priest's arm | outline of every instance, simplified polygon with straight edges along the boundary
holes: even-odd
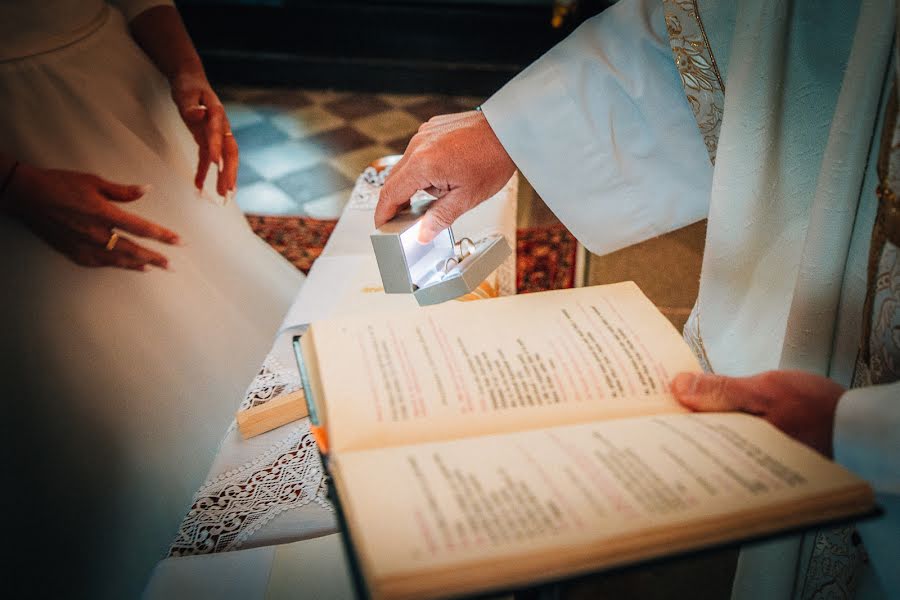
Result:
[[[594,253],[604,254],[706,218],[713,169],[673,61],[660,2],[653,0],[623,0],[587,22],[501,89],[476,112],[439,116],[422,127],[384,187],[376,216],[377,225],[390,218],[420,188],[442,197],[433,206],[424,230],[427,236],[451,224],[456,217],[498,191],[517,167],[564,224]]]

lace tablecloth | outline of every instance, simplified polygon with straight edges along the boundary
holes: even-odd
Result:
[[[310,432],[307,418],[244,441],[232,422],[205,483],[200,487],[170,549],[169,556],[197,555],[296,541],[333,533],[337,527],[332,509],[326,499],[322,465]],[[329,241],[285,319],[275,342],[239,407],[244,410],[301,387],[290,342],[301,326],[311,321],[359,311],[395,310],[416,305],[411,295],[384,295],[369,239],[381,181],[371,173],[364,173],[357,181],[350,200]],[[513,177],[503,190],[454,224],[456,234],[474,239],[494,233],[503,233],[515,248],[517,177]],[[511,256],[492,277],[501,295],[515,294],[515,257]]]

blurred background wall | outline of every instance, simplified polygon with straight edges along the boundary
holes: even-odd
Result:
[[[179,0],[179,7],[214,83],[264,86],[297,86],[400,93],[490,94],[573,30],[580,22],[611,4],[612,0]]]

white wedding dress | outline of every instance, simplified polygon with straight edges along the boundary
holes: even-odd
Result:
[[[16,221],[0,214],[0,280],[2,284],[0,361],[6,413],[3,498],[4,543],[15,597],[137,597],[156,561],[162,558],[207,471],[244,391],[270,346],[277,328],[302,281],[302,275],[253,235],[236,205],[219,206],[193,189],[196,147],[173,105],[166,82],[129,35],[126,20],[159,1],[122,2],[121,11],[98,0],[37,0],[0,3],[0,149],[32,165],[90,172],[116,182],[153,185],[146,197],[122,207],[179,232],[185,246],[169,247],[147,242],[169,256],[172,273],[154,269],[147,273],[78,267]]]

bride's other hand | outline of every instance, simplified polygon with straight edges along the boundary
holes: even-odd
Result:
[[[182,118],[191,132],[199,147],[199,152],[195,183],[197,189],[202,189],[209,167],[214,164],[218,172],[216,191],[227,200],[233,195],[236,185],[238,162],[238,146],[232,135],[224,107],[210,85],[197,52],[193,45],[175,6],[153,6],[134,17],[130,23],[131,32],[137,42],[170,83],[173,98]]]
[[[171,80],[172,96],[185,123],[191,132],[199,147],[198,163],[195,178],[195,186],[201,190],[211,164],[215,166],[218,172],[216,189],[219,194],[229,200],[233,194],[236,184],[238,164],[238,145],[233,135],[223,106],[203,73],[189,73],[176,74]]]
[[[116,184],[91,174],[61,170],[42,169],[24,164],[17,164],[0,200],[0,209],[15,218],[19,219],[39,237],[78,265],[89,267],[108,266],[143,271],[150,265],[162,268],[168,268],[168,259],[163,255],[140,245],[117,232],[126,232],[142,238],[154,239],[169,244],[179,243],[179,236],[173,231],[121,209],[115,204],[137,200],[147,192],[147,186]]]

